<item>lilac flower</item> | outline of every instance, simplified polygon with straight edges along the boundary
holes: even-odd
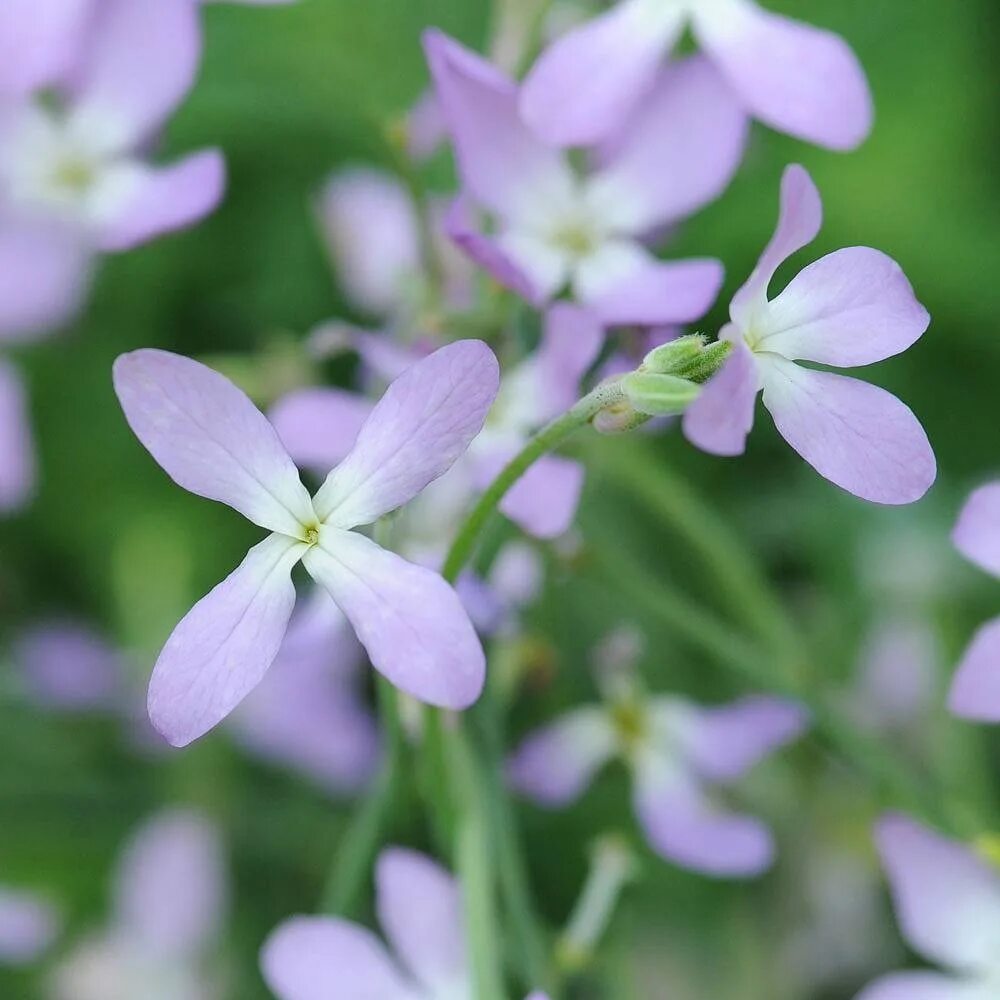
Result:
[[[264,978],[279,1000],[472,1000],[473,995],[459,885],[450,873],[424,854],[394,846],[381,852],[376,867],[376,911],[392,952],[369,929],[339,918],[299,916],[286,921],[273,932],[262,949],[261,962]],[[545,1000],[537,992],[527,1000]]]
[[[768,285],[782,262],[817,237],[823,214],[819,194],[805,169],[791,165],[783,176],[780,219],[776,231],[747,283],[737,293],[730,306],[731,321],[719,335],[733,344],[731,356],[684,415],[684,432],[695,445],[718,456],[741,454],[753,423],[756,395],[763,389],[763,401],[783,438],[826,479],[864,499],[888,505],[917,501],[934,481],[937,466],[925,433],[911,411],[894,396],[867,383],[795,364],[800,360],[841,367],[863,366],[901,353],[923,334],[930,320],[898,265],[886,255],[864,246],[835,251],[803,269],[776,299],[767,300]]]
[[[149,689],[149,717],[170,742],[181,747],[216,726],[261,680],[279,650],[296,599],[290,571],[300,560],[351,621],[374,666],[396,685],[426,702],[454,709],[468,707],[481,692],[485,670],[482,647],[453,589],[434,573],[403,560],[352,529],[369,524],[406,503],[453,464],[480,429],[498,388],[498,365],[491,351],[479,341],[461,341],[439,350],[397,378],[370,414],[348,456],[332,471],[317,494],[311,499],[274,429],[241,391],[219,374],[192,360],[158,350],[140,350],[117,358],[114,373],[116,390],[132,430],[175,482],[194,493],[229,504],[271,534],[251,550],[239,568],[190,610],[168,639],[154,670]]]
[[[731,811],[718,797],[718,790],[740,777],[765,756],[800,735],[806,724],[805,714],[798,705],[775,698],[751,697],[723,706],[703,709],[675,696],[657,696],[642,703],[629,698],[603,707],[589,706],[573,710],[526,738],[510,761],[508,773],[514,788],[545,806],[561,807],[575,800],[587,787],[597,770],[618,755],[632,772],[634,809],[649,842],[657,853],[683,866],[715,876],[743,876],[756,874],[770,866],[774,851],[771,833],[757,818]]]
[[[223,852],[218,833],[209,821],[193,812],[172,809],[146,822],[132,837],[118,863],[113,890],[113,910],[107,926],[85,938],[59,964],[52,974],[49,995],[55,1000],[133,1000],[137,997],[155,996],[168,1000],[221,1000],[222,986],[207,964],[209,950],[221,927],[227,892]]]
[[[889,879],[895,908],[903,935],[911,947],[922,956],[950,970],[947,974],[927,971],[893,973],[876,981],[861,992],[857,1000],[993,1000],[1000,990],[1000,876],[996,869],[964,844],[943,837],[904,816],[893,814],[880,821],[876,835],[880,855]]]
[[[40,895],[24,890],[0,885],[0,965],[20,966],[33,962],[49,949],[58,934],[61,922],[55,907]]]
[[[966,718],[991,722],[1000,722],[1000,617],[980,627],[966,651],[953,681],[949,697],[949,708],[955,713]],[[995,576],[1000,577],[1000,483],[992,483],[974,491],[965,504],[953,533],[953,541],[960,552],[974,564]]]
[[[665,56],[689,24],[700,44],[745,109],[773,128],[833,149],[853,149],[869,135],[873,116],[872,101],[865,75],[853,52],[839,36],[763,10],[752,0],[624,0],[610,11],[571,31],[545,51],[525,81],[521,103],[524,119],[545,139],[560,146],[589,145],[609,135],[653,86]]]
[[[447,225],[452,238],[497,280],[536,305],[547,303],[567,285],[578,302],[591,308],[605,325],[689,322],[704,314],[717,295],[723,274],[719,261],[704,259],[670,263],[659,262],[640,242],[645,235],[690,214],[722,193],[742,159],[747,123],[727,86],[704,59],[692,58],[665,70],[634,119],[598,153],[596,170],[577,178],[567,158],[538,139],[518,116],[518,87],[493,66],[438,31],[425,35],[425,48],[454,145],[465,196],[452,208]],[[493,234],[481,232],[471,210],[474,205],[492,216]]]

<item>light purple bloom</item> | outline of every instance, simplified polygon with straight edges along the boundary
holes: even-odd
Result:
[[[0,965],[18,966],[31,963],[41,956],[53,943],[59,932],[61,920],[54,906],[39,894],[0,884]]]
[[[589,706],[573,710],[528,737],[514,755],[507,770],[514,788],[545,806],[561,807],[575,800],[590,783],[596,771],[617,755],[631,768],[635,814],[652,848],[664,857],[683,866],[715,876],[749,876],[765,870],[773,859],[774,847],[769,829],[756,818],[730,810],[720,799],[720,790],[746,773],[765,756],[799,736],[807,725],[804,711],[793,703],[769,697],[750,697],[720,707],[702,708],[674,696],[657,696],[643,703],[630,700],[602,707]]]
[[[702,316],[715,299],[722,280],[722,267],[717,260],[702,259],[668,263],[658,261],[640,242],[644,235],[689,215],[722,193],[742,159],[747,121],[728,88],[706,61],[696,57],[666,69],[637,115],[598,155],[596,167],[583,178],[576,177],[568,159],[536,137],[518,115],[518,86],[489,63],[438,31],[425,35],[425,49],[453,142],[464,194],[449,214],[448,229],[453,239],[494,278],[538,306],[548,302],[568,285],[575,300],[593,310],[605,325],[688,322]],[[480,230],[474,207],[492,216],[492,235]]]
[[[300,561],[351,621],[374,666],[396,685],[424,701],[453,709],[465,708],[479,697],[486,671],[482,647],[454,590],[438,575],[404,560],[354,530],[404,505],[454,463],[479,431],[498,389],[498,365],[491,351],[480,341],[462,341],[444,347],[408,370],[390,386],[362,427],[353,448],[311,499],[272,425],[239,389],[219,374],[190,359],[158,350],[140,350],[117,358],[114,371],[115,387],[132,430],[176,483],[199,495],[224,502],[272,533],[249,552],[242,565],[191,610],[170,636],[154,669],[149,692],[150,719],[172,744],[183,747],[219,723],[262,679],[279,650],[296,599],[290,571]]]
[[[0,513],[14,510],[26,504],[33,492],[35,481],[35,455],[24,390],[18,372],[0,358]]]
[[[835,34],[766,11],[751,0],[623,0],[606,13],[578,27],[545,50],[525,81],[520,107],[527,122],[548,141],[561,146],[594,144],[616,129],[654,85],[666,53],[672,49],[687,25],[742,105],[757,118],[776,129],[829,148],[844,150],[858,146],[870,132],[873,114],[872,99],[864,72],[850,47]]]
[[[949,698],[949,707],[955,713],[966,718],[991,722],[1000,722],[1000,618],[996,618],[981,627],[966,650],[954,679]],[[965,504],[953,533],[953,540],[959,551],[974,564],[992,575],[1000,577],[1000,483],[992,483],[974,491]]]
[[[782,179],[780,220],[776,231],[749,280],[736,294],[730,306],[731,321],[719,335],[734,344],[730,357],[684,415],[685,435],[701,449],[720,455],[740,455],[753,422],[756,397],[760,391],[780,434],[819,474],[851,493],[876,503],[903,504],[920,499],[936,478],[936,462],[925,433],[910,409],[889,393],[868,383],[795,364],[798,360],[840,367],[867,365],[905,351],[925,332],[930,320],[898,264],[877,250],[857,246],[833,252],[803,269],[774,300],[767,299],[768,286],[781,263],[816,238],[823,218],[820,196],[808,173],[801,166],[790,166]]]
[[[856,1000],[993,1000],[1000,990],[1000,872],[967,845],[943,837],[904,816],[893,813],[878,824],[876,837],[882,862],[886,870],[900,927],[908,944],[923,957],[949,970],[945,973],[927,971],[893,973],[878,980],[863,990]]]

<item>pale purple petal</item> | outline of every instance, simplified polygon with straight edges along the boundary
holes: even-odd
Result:
[[[25,95],[36,89],[57,83],[69,68],[80,43],[85,23],[92,6],[92,0],[5,0],[0,6],[0,95]]]
[[[521,98],[521,110],[527,124],[548,141],[561,146],[592,145],[614,132],[652,85],[662,62],[683,28],[686,13],[680,5],[656,0],[628,0],[566,34],[545,50],[525,80]]]
[[[1000,481],[979,488],[970,495],[963,508],[953,532],[952,539],[959,552],[976,565],[995,576],[1000,576]]]
[[[453,142],[463,187],[483,206],[506,218],[531,218],[533,208],[543,208],[554,199],[563,200],[571,194],[573,187],[572,173],[560,154],[548,147],[531,132],[518,113],[516,84],[478,54],[465,48],[440,31],[430,30],[424,34],[424,45],[435,86]]]
[[[114,218],[104,223],[98,236],[99,247],[108,252],[128,250],[157,236],[184,228],[198,222],[217,207],[222,197],[225,185],[225,163],[219,150],[206,150],[191,155],[168,167],[141,167],[133,194],[120,206]]]
[[[54,906],[37,894],[0,885],[0,965],[18,966],[35,961],[52,945],[59,931],[60,919]]]
[[[865,247],[852,247],[836,251],[807,266],[762,311],[754,328],[756,350],[774,352],[792,360],[804,360],[841,367],[850,367],[871,364],[905,351],[925,332],[931,320],[927,311],[916,299],[912,287],[898,264],[880,251]]]
[[[497,556],[489,574],[489,583],[508,605],[517,608],[529,604],[537,595],[541,587],[544,571],[541,556],[535,548],[526,543],[514,541],[505,545]]]
[[[28,403],[20,377],[14,368],[0,358],[0,513],[15,510],[27,503],[33,493],[35,485],[35,457],[28,411]]]
[[[779,221],[776,230],[747,282],[741,287],[732,300],[730,311],[733,320],[744,332],[751,328],[759,310],[766,305],[768,286],[777,269],[787,258],[813,241],[819,233],[822,223],[822,204],[818,190],[807,171],[799,165],[790,165],[783,173],[781,184]]]
[[[761,365],[764,384],[763,400],[782,436],[809,464],[830,481],[861,498],[881,504],[907,504],[922,498],[936,478],[936,460],[925,433],[911,410],[890,393],[862,381],[805,368],[770,354],[766,365]]]
[[[443,144],[447,137],[447,129],[443,109],[437,96],[432,88],[424,92],[411,109],[407,118],[407,152],[414,161],[421,163],[433,156]]]
[[[704,385],[700,394],[686,410],[683,419],[683,431],[688,440],[703,451],[720,456],[734,456],[744,453],[747,437],[753,425],[756,400],[760,387],[760,376],[754,356],[742,340],[733,341],[732,351],[720,370]]]
[[[437,573],[404,560],[357,533],[324,526],[318,544],[307,551],[302,561],[311,575],[327,591],[352,623],[374,666],[399,688],[427,703],[456,710],[466,708],[480,696],[485,676],[485,659],[482,646],[455,591]]]
[[[177,809],[161,813],[147,822],[134,834],[120,860],[116,875],[115,920],[155,956],[179,962],[195,958],[205,951],[220,930],[227,892],[224,854],[219,832],[207,818],[195,812]]]
[[[530,734],[519,746],[508,762],[507,771],[509,783],[520,793],[546,806],[559,807],[567,805],[577,799],[590,784],[595,774],[616,752],[616,737],[606,711],[602,708],[588,707],[570,711],[552,723]]]
[[[391,846],[380,853],[376,868],[376,906],[380,925],[400,960],[429,993],[437,995],[466,982],[468,977],[463,907],[459,886],[449,872],[422,853]]]
[[[283,396],[269,412],[268,417],[295,463],[324,476],[349,454],[363,425],[372,411],[373,403],[363,395],[344,389],[320,387],[309,387],[295,390]]]
[[[732,812],[712,802],[694,780],[669,765],[663,767],[659,761],[648,761],[641,764],[635,777],[634,804],[638,819],[652,848],[666,858],[685,867],[718,877],[736,877],[756,875],[770,867],[774,852],[773,838],[765,825],[754,817]]]
[[[948,698],[948,708],[955,714],[965,718],[986,722],[1000,722],[1000,619],[995,619],[979,628],[963,656],[953,679]]]
[[[275,430],[244,393],[222,375],[191,359],[157,349],[143,349],[119,356],[114,365],[114,385],[129,424],[142,443],[176,483],[193,493],[228,504],[262,527],[297,537],[315,518],[310,498]]]
[[[200,737],[225,718],[260,681],[279,651],[295,601],[295,590],[291,580],[291,570],[306,548],[305,544],[280,535],[272,535],[250,550],[240,567],[192,608],[171,634],[156,663],[150,683],[148,702],[150,718],[157,729],[172,745],[181,747]]]
[[[997,942],[1000,937],[1000,874],[967,845],[948,839],[900,814],[890,814],[877,825],[876,838],[882,862],[888,876],[900,928],[908,943],[924,957],[958,971],[986,971],[996,968]]]
[[[324,523],[346,528],[374,522],[377,518],[401,506],[449,469],[479,433],[499,388],[499,367],[494,354],[482,341],[466,340],[447,345],[414,365],[392,383],[359,432],[354,449],[330,475],[314,499],[317,514]]]
[[[301,916],[285,921],[270,936],[262,949],[261,966],[267,984],[279,1000],[419,1000],[418,994],[407,984],[382,943],[373,933],[355,924],[335,918]]]
[[[200,57],[201,34],[197,4],[192,0],[100,0],[83,64],[77,73],[72,113],[82,129],[95,129],[109,148],[123,149],[133,147],[159,128],[193,85]]]
[[[604,328],[595,315],[589,311],[567,302],[559,302],[551,306],[546,313],[542,339],[534,358],[542,385],[540,390],[544,397],[539,403],[545,419],[553,417],[570,408],[580,398],[580,383],[597,358],[605,341]]]
[[[662,71],[652,92],[641,102],[616,139],[600,151],[603,167],[588,184],[588,201],[601,206],[608,218],[613,218],[623,232],[644,233],[690,215],[723,193],[742,161],[749,121],[732,91],[707,59],[693,56]]]
[[[585,469],[579,462],[557,455],[547,455],[538,460],[508,491],[499,505],[500,511],[533,537],[544,539],[552,539],[564,534],[571,526],[575,517],[584,483]],[[497,474],[506,463],[506,459],[493,467]]]
[[[751,0],[735,0],[719,4],[694,5],[694,31],[702,47],[711,55],[753,115],[778,130],[831,149],[848,150],[858,146],[870,133],[873,116],[872,98],[863,69],[848,44],[836,34],[765,11]]]
[[[971,982],[932,972],[903,972],[887,975],[866,986],[854,1000],[994,1000],[995,993],[988,985]]]

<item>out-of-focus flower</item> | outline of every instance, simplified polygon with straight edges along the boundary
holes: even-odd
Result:
[[[318,589],[293,617],[277,655],[265,678],[230,717],[229,728],[245,748],[262,758],[293,769],[335,795],[356,791],[372,776],[379,762],[379,739],[375,721],[356,690],[364,654],[349,624],[324,590]]]
[[[27,502],[34,490],[35,476],[35,456],[24,388],[16,369],[0,359],[0,512],[15,510]]]
[[[684,415],[684,432],[695,445],[718,456],[741,454],[753,422],[756,397],[760,391],[780,434],[821,476],[865,500],[887,504],[909,503],[921,498],[936,478],[936,461],[925,433],[910,409],[886,391],[858,380],[802,367],[797,360],[841,367],[867,365],[905,351],[924,333],[930,320],[898,264],[877,250],[861,246],[839,250],[807,266],[772,302],[766,297],[770,281],[782,262],[816,238],[823,218],[820,196],[808,173],[798,165],[786,169],[782,182],[780,218],[776,232],[747,283],[737,293],[730,306],[731,321],[719,336],[733,344],[731,355]]]
[[[966,651],[953,681],[949,697],[949,708],[958,715],[981,721],[1000,722],[1000,617],[980,627]],[[1000,577],[1000,483],[992,483],[973,492],[963,508],[953,533],[953,541],[960,552],[973,563],[992,575]]]
[[[274,428],[245,395],[223,376],[190,359],[158,350],[145,349],[118,357],[114,369],[115,387],[131,429],[176,483],[202,496],[229,504],[271,534],[251,550],[239,568],[194,606],[171,634],[154,668],[149,691],[150,719],[175,746],[184,746],[218,724],[261,680],[280,649],[296,598],[290,571],[300,560],[352,623],[374,666],[398,687],[429,703],[460,710],[476,700],[484,682],[485,662],[481,644],[454,590],[438,574],[399,558],[355,530],[402,506],[451,467],[479,431],[498,389],[497,359],[482,341],[460,341],[443,348],[409,369],[392,384],[366,420],[350,453],[311,499]]]
[[[447,230],[460,247],[499,281],[538,306],[549,301],[568,285],[575,299],[593,310],[605,325],[680,323],[700,318],[714,301],[723,277],[719,261],[706,259],[667,263],[657,260],[641,243],[642,237],[666,224],[680,220],[717,197],[728,184],[742,157],[747,121],[726,84],[704,59],[693,58],[666,69],[635,116],[597,155],[597,167],[584,178],[577,177],[568,159],[535,136],[518,115],[518,86],[493,66],[440,32],[429,32],[424,40],[433,77],[454,144],[463,193],[448,215]],[[495,231],[488,235],[479,228],[473,206],[491,215]]]
[[[880,821],[876,835],[880,855],[888,876],[897,916],[904,938],[917,953],[949,970],[948,974],[927,971],[894,973],[880,979],[863,990],[856,1000],[990,1000],[1000,994],[1000,952],[996,946],[1000,936],[1000,873],[967,845],[941,836],[902,815],[893,814]]]
[[[672,49],[687,24],[740,103],[754,116],[774,128],[829,148],[844,150],[858,146],[869,134],[873,118],[872,97],[862,68],[849,46],[838,35],[767,12],[750,0],[624,0],[613,9],[569,32],[545,51],[525,80],[521,102],[524,118],[545,139],[560,146],[591,145],[614,131],[654,84],[666,52]]]
[[[0,965],[20,966],[33,962],[48,950],[59,933],[61,922],[57,909],[48,901],[36,893],[0,884]]]
[[[587,787],[598,769],[618,755],[632,771],[634,810],[650,844],[660,855],[688,868],[717,876],[745,876],[759,873],[770,865],[775,850],[769,829],[756,818],[732,811],[718,799],[720,789],[736,780],[767,755],[799,736],[806,726],[806,715],[798,705],[777,698],[749,697],[724,706],[703,708],[671,695],[641,699],[617,696],[609,705],[578,708],[527,737],[509,762],[508,775],[515,788],[545,806],[561,807],[575,800]]]
[[[215,1000],[222,996],[222,985],[210,965],[211,948],[221,928],[227,893],[224,855],[218,832],[207,819],[193,812],[171,809],[146,822],[131,838],[119,861],[113,889],[113,909],[106,927],[83,940],[59,963],[50,980],[49,995],[55,1000],[134,1000],[139,997],[155,1000]]]

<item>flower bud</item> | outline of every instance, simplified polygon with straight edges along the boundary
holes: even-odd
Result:
[[[683,368],[698,357],[705,345],[705,338],[698,334],[681,337],[658,346],[648,353],[643,360],[640,369],[649,372],[663,374],[677,374],[679,368]]]
[[[674,375],[645,372],[640,370],[625,376],[622,383],[628,401],[635,410],[650,416],[664,416],[683,412],[699,393],[699,386],[687,380]]]

